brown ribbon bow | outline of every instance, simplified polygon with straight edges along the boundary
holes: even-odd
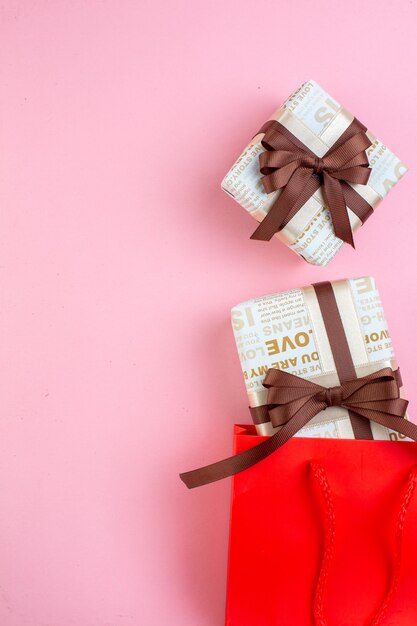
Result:
[[[366,134],[366,128],[355,118],[348,128],[323,157],[319,158],[280,123],[274,120],[269,121],[258,131],[265,134],[261,142],[266,151],[260,154],[260,170],[263,175],[261,179],[267,194],[282,190],[278,198],[251,237],[258,240],[270,240],[275,233],[282,229],[316,191],[323,185],[326,203],[331,215],[335,235],[354,247],[353,236],[346,205],[364,222],[374,209],[347,183],[367,184],[371,173],[366,150],[372,143]]]
[[[280,370],[269,369],[265,378],[264,384],[268,389],[268,410],[273,426],[282,426],[275,434],[256,446],[236,455],[204,467],[179,475],[187,487],[192,488],[222,479],[242,471],[261,461],[283,445],[321,411],[332,406],[344,407],[350,412],[401,433],[412,439],[417,440],[417,426],[404,418],[407,409],[408,401],[400,397],[401,378],[398,370],[387,367],[361,378],[347,381],[336,387],[326,388],[307,380]]]
[[[400,385],[399,370],[394,371],[388,367],[366,376],[345,382],[338,386],[326,388],[309,380],[301,378],[281,370],[272,369],[268,370],[263,384],[269,390],[267,398],[269,417],[274,427],[282,426],[292,421],[291,427],[297,431],[306,425],[310,419],[326,408],[334,406],[343,407],[367,419],[398,430],[393,423],[396,419],[404,421],[408,401],[400,398]]]

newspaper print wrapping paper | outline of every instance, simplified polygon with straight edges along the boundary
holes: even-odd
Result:
[[[305,83],[287,99],[284,103],[270,118],[280,122],[318,156],[322,157],[348,127],[354,118],[351,114],[332,98],[314,81],[310,80]],[[316,265],[326,266],[343,245],[343,241],[335,236],[329,211],[324,202],[321,187],[302,207],[284,228],[275,235],[295,252],[309,262]],[[263,189],[259,167],[259,156],[264,150],[261,142],[263,135],[259,134],[252,139],[223,180],[221,184],[223,190],[229,194],[259,222],[263,220],[281,191],[268,194]],[[372,144],[366,151],[372,172],[367,185],[351,185],[374,209],[390,190],[407,171],[406,165],[368,130],[367,134]],[[347,207],[352,230],[356,231],[362,224],[361,220]]]
[[[331,349],[313,286],[308,286],[252,299],[235,306],[231,311],[232,325],[244,377],[250,408],[266,404],[267,391],[262,384],[268,368],[278,368],[328,387],[339,384]],[[361,377],[385,367],[398,368],[380,297],[373,277],[365,277],[335,281],[332,284],[357,376]],[[305,427],[299,431],[298,436],[344,438],[352,438],[353,434],[347,410],[340,407],[330,407],[320,413]],[[406,437],[372,422],[372,431],[375,439],[404,439]],[[256,425],[258,434],[269,435],[274,432],[271,422]]]

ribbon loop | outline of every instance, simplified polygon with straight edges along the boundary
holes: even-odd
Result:
[[[332,219],[335,235],[354,247],[352,232],[347,207],[350,202],[350,209],[360,217],[369,215],[369,204],[348,184],[352,183],[367,185],[371,172],[366,151],[371,144],[362,124],[355,118],[349,127],[323,157],[319,157],[300,141],[278,121],[272,120],[261,129],[265,134],[261,142],[266,151],[260,154],[260,163],[261,181],[267,194],[282,190],[282,194],[278,198],[252,236],[253,239],[269,240],[276,232],[282,229],[299,209],[297,200],[308,182],[309,178],[319,179],[318,185],[309,185],[309,194],[304,199],[304,203],[312,196],[320,184],[324,184],[326,203]],[[301,168],[308,173],[307,179],[303,177],[303,187],[297,181],[297,173]],[[291,192],[284,195],[286,185],[291,186]],[[355,201],[351,203],[352,195],[356,196]]]

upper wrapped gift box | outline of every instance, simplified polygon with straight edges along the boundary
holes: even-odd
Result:
[[[259,130],[222,181],[222,187],[261,224],[252,235],[253,239],[269,240],[275,235],[309,263],[324,266],[332,259],[345,242],[354,245],[353,234],[368,218],[380,201],[406,172],[408,168],[359,121],[330,96],[315,81],[308,81],[295,91]]]

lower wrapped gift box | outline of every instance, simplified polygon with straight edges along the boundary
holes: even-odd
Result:
[[[226,618],[226,626],[377,626],[412,626],[417,624],[417,495],[414,490],[417,477],[417,445],[413,442],[297,438],[291,440],[276,453],[233,478]],[[235,453],[244,452],[268,438],[257,436],[254,426],[236,426],[234,436]]]
[[[264,386],[266,371],[276,369],[327,387],[336,386],[349,379],[360,378],[387,367],[397,371],[398,367],[382,303],[374,278],[370,276],[314,284],[302,288],[259,297],[244,302],[232,308],[232,324],[245,382],[251,413],[259,435],[273,434],[277,411],[268,406],[268,397],[272,393]],[[299,436],[314,437],[396,439],[404,437],[388,427],[371,421],[366,438],[362,428],[359,433],[351,414],[343,405],[328,407],[314,416],[299,432]]]

